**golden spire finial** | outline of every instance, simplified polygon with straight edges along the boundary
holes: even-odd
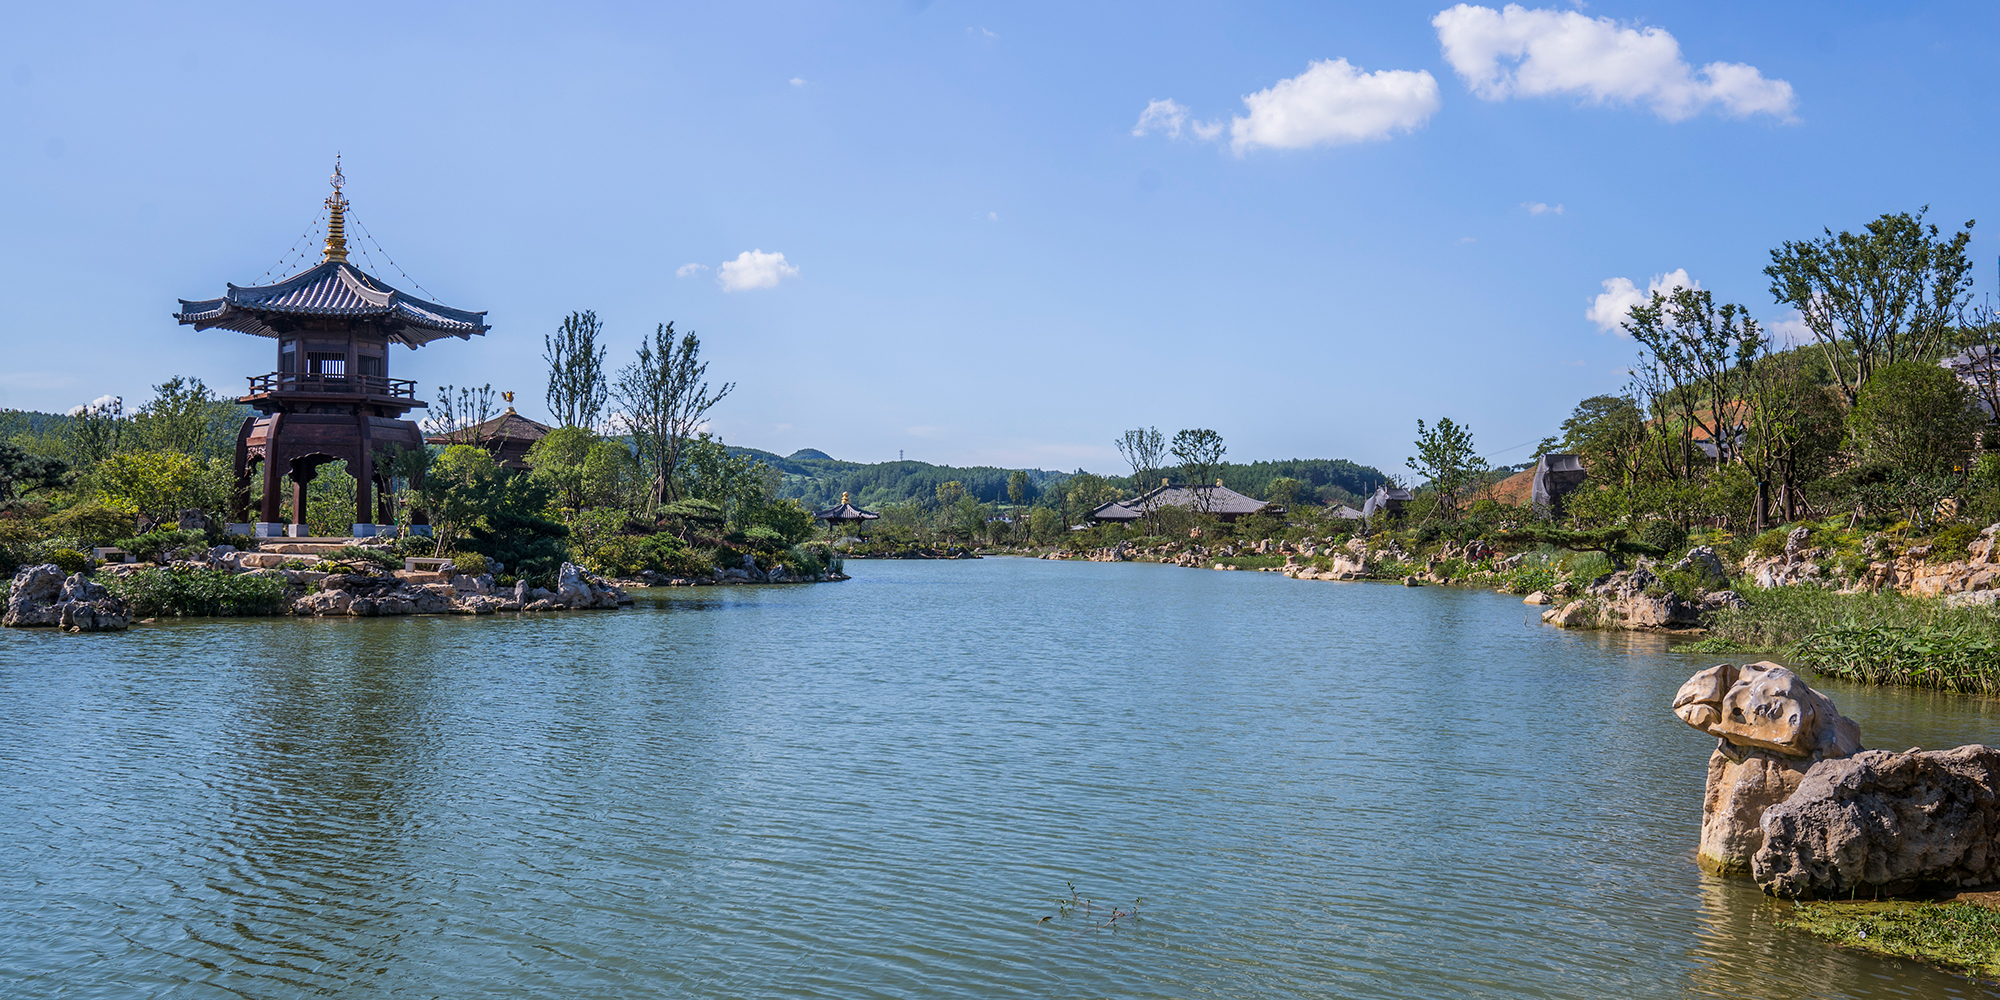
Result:
[[[342,194],[344,179],[340,166],[340,154],[336,154],[336,169],[330,179],[334,191],[326,200],[330,215],[324,252],[324,262],[344,262],[348,259],[344,227],[344,210],[349,204]]]
[[[844,491],[841,497],[841,503],[845,505],[849,504],[849,494]]]
[[[516,412],[512,404],[514,401],[515,393],[511,391],[502,391],[503,400],[508,404],[507,412],[512,413]]]

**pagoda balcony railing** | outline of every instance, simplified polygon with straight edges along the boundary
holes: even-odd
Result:
[[[383,376],[311,373],[277,372],[248,378],[251,396],[275,393],[298,393],[381,396],[416,399],[416,384],[415,380],[392,379]]]

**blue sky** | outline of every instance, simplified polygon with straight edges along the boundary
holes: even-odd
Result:
[[[1595,4],[1451,11],[1431,4],[1187,5],[1163,4],[312,5],[16,7],[0,67],[0,406],[58,411],[110,392],[137,404],[168,374],[234,389],[273,366],[268,340],[174,325],[175,302],[261,281],[318,214],[335,151],[342,153],[354,213],[406,273],[447,305],[489,310],[490,335],[395,353],[391,373],[432,385],[493,383],[542,415],[541,338],[571,309],[594,308],[607,324],[614,366],[663,320],[700,333],[716,377],[739,385],[713,416],[726,441],[785,453],[811,446],[843,458],[1118,470],[1111,441],[1127,426],[1216,428],[1233,458],[1346,457],[1400,472],[1419,418],[1465,421],[1497,463],[1522,460],[1583,396],[1619,389],[1633,345],[1588,316],[1616,278],[1639,290],[1675,271],[1779,324],[1761,269],[1776,244],[1927,204],[1943,226],[1989,216],[2000,8],[1970,4]],[[1993,290],[2000,218],[1974,229],[1980,295]],[[401,272],[375,259],[376,274],[407,289]]]

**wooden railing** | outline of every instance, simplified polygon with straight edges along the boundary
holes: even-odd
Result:
[[[282,392],[351,395],[374,395],[416,399],[416,384],[414,380],[391,379],[383,376],[277,372],[248,378],[251,396]]]

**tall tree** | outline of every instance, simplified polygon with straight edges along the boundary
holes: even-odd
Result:
[[[1929,205],[1914,213],[1886,214],[1867,224],[1863,233],[1825,231],[1824,239],[1787,242],[1771,252],[1772,264],[1765,269],[1775,299],[1796,309],[1816,339],[1846,404],[1851,407],[1877,367],[1904,361],[1932,361],[1946,346],[1953,320],[1969,297],[1971,261],[1967,253],[1970,233],[1962,230],[1946,241],[1937,226],[1923,221]]]
[[[567,316],[555,334],[545,335],[544,359],[549,368],[546,398],[550,411],[562,426],[596,430],[608,398],[608,387],[603,367],[606,348],[599,344],[602,327],[593,310],[582,310]]]
[[[67,435],[72,465],[79,467],[92,466],[102,459],[122,450],[129,422],[124,416],[122,398],[108,395],[68,411]]]
[[[1472,486],[1487,469],[1487,462],[1475,452],[1470,427],[1455,424],[1449,417],[1440,418],[1435,427],[1427,428],[1423,420],[1418,420],[1417,455],[1407,459],[1408,466],[1420,476],[1435,498],[1434,513],[1449,519],[1456,518],[1462,501]]]
[[[1142,427],[1125,431],[1115,443],[1120,454],[1132,469],[1134,491],[1142,494],[1151,487],[1150,478],[1160,470],[1161,462],[1166,450],[1165,438],[1156,427]]]
[[[623,411],[621,419],[652,474],[651,500],[654,505],[679,498],[675,477],[685,443],[699,430],[709,410],[735,388],[732,382],[712,390],[706,379],[707,362],[700,360],[700,340],[691,331],[676,338],[672,322],[659,324],[652,339],[642,342],[635,362],[621,370],[613,392]]]
[[[1562,436],[1560,446],[1563,450],[1580,456],[1597,480],[1623,485],[1631,483],[1638,474],[1640,453],[1645,441],[1644,420],[1635,401],[1629,396],[1600,395],[1582,400],[1561,426]]]
[[[1169,450],[1179,464],[1185,481],[1191,487],[1212,486],[1227,451],[1220,434],[1210,429],[1181,429],[1175,434]],[[1191,490],[1198,511],[1205,513],[1213,506],[1213,490]]]
[[[1668,395],[1680,413],[1684,426],[1702,431],[1716,447],[1715,461],[1718,467],[1730,461],[1735,442],[1737,388],[1734,358],[1741,338],[1757,338],[1757,324],[1740,304],[1715,305],[1709,290],[1676,288],[1670,297],[1654,291],[1650,303],[1633,307],[1623,325],[1649,356],[1648,360],[1673,387]],[[1684,469],[1692,464],[1684,457]]]
[[[231,401],[218,398],[200,379],[177,377],[155,386],[155,398],[142,406],[133,419],[133,428],[142,447],[157,450],[175,451],[204,459],[226,454],[233,448],[234,439],[242,421],[243,408]]]

